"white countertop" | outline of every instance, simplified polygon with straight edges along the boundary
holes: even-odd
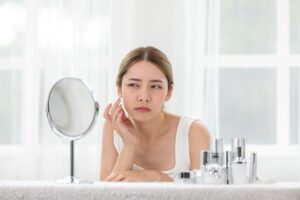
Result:
[[[106,182],[96,182],[93,184],[61,184],[56,182],[44,181],[0,181],[0,199],[37,199],[41,200],[60,199],[70,199],[74,200],[79,199],[134,199],[138,200],[143,199],[189,199],[224,200],[231,200],[235,199],[250,200],[300,200],[300,182],[282,182],[270,184],[238,185],[207,185],[191,184],[169,183],[122,183],[118,182],[114,183]]]

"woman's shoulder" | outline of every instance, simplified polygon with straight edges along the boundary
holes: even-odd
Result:
[[[195,140],[202,139],[202,140],[204,139],[206,140],[210,138],[210,133],[208,129],[202,120],[188,116],[184,115],[180,116],[178,115],[170,114],[171,118],[172,118],[176,121],[177,121],[180,126],[185,129],[188,129],[189,137],[189,138],[193,140],[194,138]]]
[[[192,123],[189,129],[189,138],[192,143],[196,142],[197,143],[201,141],[209,141],[210,139],[210,133],[208,129],[203,122],[203,121],[195,119]]]
[[[197,118],[192,117],[184,115],[182,116],[178,116],[182,122],[185,122],[189,124],[189,127],[190,131],[197,131],[201,130],[204,131],[208,131],[208,130],[205,125],[203,121]]]
[[[171,113],[166,113],[167,118],[168,116],[168,121],[172,122],[174,124],[186,124],[186,125],[192,132],[197,131],[201,130],[199,129],[205,130],[206,128],[205,124],[199,119],[184,115],[178,115]]]
[[[203,123],[204,122],[198,119],[193,119],[193,123],[192,121],[190,128],[190,132],[204,132],[208,133],[209,131],[205,124]]]

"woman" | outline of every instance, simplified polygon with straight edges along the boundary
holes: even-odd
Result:
[[[103,115],[106,119],[103,130],[101,169],[100,179],[107,181],[172,181],[171,175],[177,171],[196,169],[200,167],[200,151],[209,149],[209,132],[201,122],[190,118],[169,113],[164,110],[164,103],[171,98],[174,84],[171,65],[167,57],[159,50],[153,47],[143,47],[132,50],[127,55],[121,63],[116,83],[119,97],[114,103],[107,106]]]

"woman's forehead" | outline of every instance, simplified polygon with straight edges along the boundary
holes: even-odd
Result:
[[[124,76],[127,80],[132,79],[151,80],[158,80],[165,81],[167,80],[165,75],[157,66],[152,63],[145,61],[141,61],[134,64],[129,68],[127,72]]]

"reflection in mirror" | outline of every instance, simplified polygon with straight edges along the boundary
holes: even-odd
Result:
[[[60,136],[70,140],[77,139],[85,135],[92,126],[96,116],[96,112],[98,111],[98,106],[95,102],[92,94],[85,83],[79,79],[71,78],[66,78],[57,82],[53,87],[50,92],[48,100],[48,108],[50,120],[56,133]]]
[[[95,102],[94,98],[92,93],[88,87],[81,79],[73,78],[63,78],[55,83],[50,92],[48,97],[47,108],[46,110],[49,123],[52,130],[59,136],[66,140],[70,141],[70,146],[71,176],[64,179],[62,182],[67,183],[89,183],[89,181],[82,181],[74,177],[74,140],[78,139],[82,137],[87,134],[94,124],[96,118],[98,114],[99,107],[97,102]]]

